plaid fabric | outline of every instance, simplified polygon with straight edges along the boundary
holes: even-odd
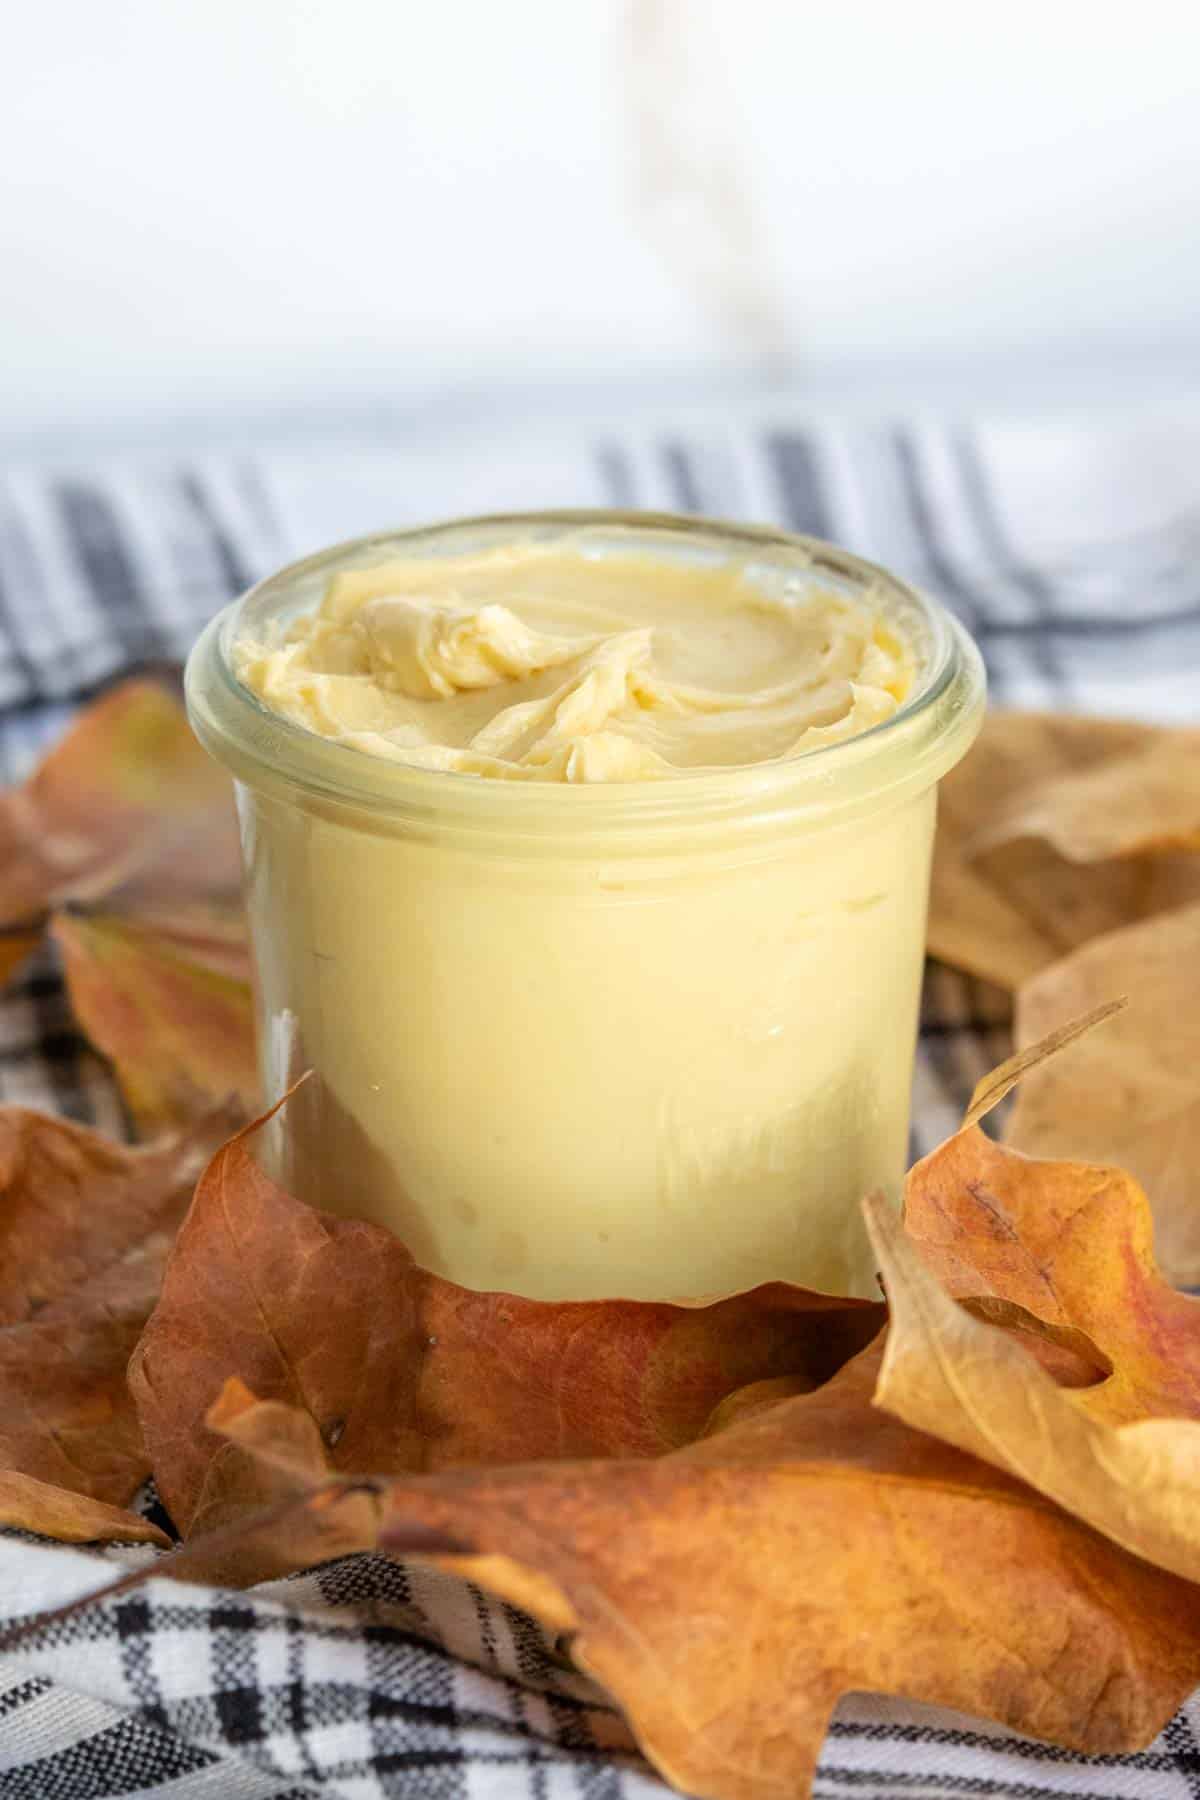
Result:
[[[1108,429],[1047,425],[811,427],[774,422],[470,445],[418,443],[0,473],[0,775],[17,779],[89,691],[126,669],[179,659],[210,612],[258,576],[319,544],[391,523],[538,505],[617,504],[770,520],[848,544],[942,595],[982,643],[996,701],[1194,722],[1200,690],[1200,502],[1194,473],[1200,428],[1172,421]],[[0,1800],[172,1800],[416,1796],[437,1800],[633,1800],[662,1791],[602,1696],[564,1665],[536,1625],[465,1584],[365,1555],[244,1595],[156,1580],[145,1591],[83,1614],[0,1660]],[[925,1707],[864,1696],[841,1705],[823,1755],[816,1793],[877,1799],[1178,1800],[1200,1795],[1200,1702],[1185,1708],[1148,1753],[1084,1760]],[[0,1099],[44,1105],[120,1133],[123,1115],[108,1073],[74,1033],[53,960],[43,955],[0,1000]],[[1004,997],[944,968],[929,969],[915,1091],[913,1152],[919,1155],[951,1130],[976,1079],[1007,1051]],[[83,1593],[148,1552],[81,1553],[10,1533],[0,1537],[0,1625]]]

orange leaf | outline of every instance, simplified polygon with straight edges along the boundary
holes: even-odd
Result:
[[[0,931],[0,988],[4,987],[15,973],[41,943],[41,932],[10,927]]]
[[[167,1236],[155,1235],[140,1245],[137,1263],[115,1269],[48,1308],[34,1320],[0,1330],[0,1465],[106,1500],[127,1500],[149,1471],[133,1408],[127,1402],[124,1371],[154,1299],[166,1254]]]
[[[1170,783],[1139,781],[1144,759],[1173,758],[1178,737],[1200,743],[1200,734],[1169,734],[1135,723],[1056,714],[991,712],[972,751],[941,784],[928,933],[930,954],[1010,990],[1094,936],[1200,896],[1200,859],[1160,853],[1173,844],[1191,843]],[[1102,878],[1079,855],[1107,856]],[[1130,818],[1130,794],[1139,794],[1145,810]]]
[[[182,1137],[140,1149],[123,1146],[86,1127],[20,1107],[0,1107],[0,1327],[46,1317],[60,1303],[101,1278],[121,1279],[124,1271],[137,1275],[146,1241],[172,1235],[186,1209],[206,1157],[229,1132],[233,1116],[218,1111]]]
[[[189,1544],[196,1554],[188,1560],[188,1578],[241,1586],[277,1577],[375,1545],[378,1534],[378,1505],[372,1492],[336,1490],[305,1505],[286,1508],[283,1520],[276,1519],[280,1503],[323,1489],[333,1473],[319,1429],[309,1411],[277,1402],[261,1402],[235,1377],[226,1382],[203,1422],[214,1446],[190,1521]]]
[[[624,1302],[551,1304],[466,1292],[419,1270],[396,1240],[376,1226],[318,1214],[284,1195],[249,1155],[249,1129],[213,1159],[176,1244],[159,1305],[131,1362],[131,1382],[164,1499],[195,1547],[200,1573],[242,1582],[373,1543],[428,1555],[572,1635],[572,1655],[616,1697],[651,1760],[686,1791],[735,1800],[806,1790],[830,1714],[842,1692],[869,1688],[961,1708],[1080,1749],[1110,1752],[1148,1742],[1200,1675],[1200,1593],[1130,1557],[1002,1473],[872,1411],[879,1346],[844,1360],[879,1322],[879,1309],[771,1287],[699,1308]],[[258,1509],[309,1494],[312,1505],[263,1530]],[[221,1548],[210,1569],[201,1532],[214,1529]],[[1064,1641],[1087,1649],[1064,1659]]]
[[[997,817],[984,824],[973,846],[976,851],[1023,837],[1041,837],[1069,862],[1089,864],[1124,857],[1200,850],[1200,731],[1148,730],[1145,740],[1092,766],[1050,775],[1017,792]]]
[[[156,898],[236,891],[239,880],[238,848],[230,782],[198,747],[176,698],[161,683],[140,679],[123,683],[87,709],[24,785],[0,795],[0,927],[22,924],[69,900],[93,900],[120,890]]]
[[[880,1356],[873,1345],[816,1392],[753,1409],[726,1430],[649,1462],[624,1458],[461,1469],[396,1478],[379,1489],[380,1545],[411,1556],[422,1532],[459,1544],[457,1553],[422,1552],[568,1634],[571,1658],[618,1700],[648,1758],[679,1788],[715,1800],[766,1800],[807,1794],[832,1709],[846,1691],[894,1693],[987,1716],[1009,1727],[1084,1751],[1113,1753],[1148,1743],[1200,1677],[1200,1592],[1136,1561],[1001,1473],[883,1416],[869,1404]],[[294,1429],[280,1425],[278,1405],[263,1419],[242,1394],[222,1427],[267,1457],[294,1493],[306,1484]],[[340,1504],[317,1490],[321,1509]]]
[[[158,1526],[137,1514],[15,1472],[0,1468],[0,1524],[6,1528],[27,1530],[62,1542],[90,1542],[109,1541],[153,1543],[165,1547],[171,1542]]]
[[[1154,1264],[1150,1208],[1135,1179],[1118,1169],[1067,1161],[1037,1161],[991,1142],[972,1126],[915,1166],[906,1184],[903,1232],[880,1201],[868,1205],[868,1222],[886,1283],[892,1323],[876,1401],[896,1416],[1016,1475],[1130,1551],[1194,1582],[1200,1577],[1200,1302],[1170,1288]],[[1002,1310],[1015,1305],[1058,1332],[1079,1332],[1109,1371],[1106,1379],[1067,1390],[1025,1353],[1017,1336],[1000,1331],[954,1303],[954,1297],[978,1296]],[[1111,1055],[1123,1018],[1082,1045]],[[1046,1078],[1061,1065],[1047,1062],[1031,1079]],[[1169,933],[1184,915],[1155,922]]]
[[[240,903],[212,898],[156,904],[141,903],[121,908],[120,922],[139,935],[151,934],[173,953],[242,984],[249,984],[252,978],[252,961],[245,915]],[[103,913],[82,916],[104,919]]]
[[[102,1535],[164,1542],[158,1529],[120,1511],[150,1471],[125,1377],[128,1359],[155,1300],[168,1247],[204,1155],[228,1128],[227,1118],[211,1118],[186,1139],[139,1152],[114,1145],[85,1128],[16,1108],[0,1109],[0,1461],[0,1522],[75,1540]]]
[[[1130,1171],[1146,1189],[1152,1210],[1158,1260],[1171,1280],[1182,1285],[1200,1285],[1200,905],[1164,914],[1094,941],[1029,982],[1018,995],[1016,1033],[1019,1044],[1029,1043],[1102,994],[1123,991],[1130,995],[1129,1011],[1060,1062],[1041,1068],[1022,1084],[1006,1137],[1013,1145],[1039,1157],[1070,1157],[1115,1164]]]
[[[235,1374],[261,1397],[299,1407],[310,1415],[335,1471],[384,1473],[457,1464],[606,1455],[651,1457],[693,1440],[725,1397],[747,1383],[788,1374],[815,1386],[876,1331],[883,1312],[873,1303],[829,1298],[777,1283],[706,1306],[628,1302],[547,1303],[462,1289],[420,1269],[399,1241],[380,1226],[319,1213],[285,1194],[254,1161],[243,1135],[220,1151],[202,1180],[168,1266],[161,1299],[131,1363],[130,1378],[162,1495],[179,1529],[191,1532],[219,1442],[203,1424],[227,1377]]]
[[[1122,997],[1117,999],[1106,999],[1086,1012],[1070,1014],[1053,1029],[1038,1035],[1037,1039],[1015,1052],[976,1084],[960,1129],[966,1129],[980,1121],[1035,1070],[1058,1057],[1059,1053],[1123,1010],[1128,1001]]]
[[[249,981],[230,969],[244,968],[244,952],[236,923],[219,932],[210,917],[200,922],[194,912],[185,916],[183,933],[177,938],[132,918],[58,914],[52,930],[63,954],[66,979],[73,1010],[85,1034],[113,1063],[130,1108],[142,1129],[185,1123],[232,1094],[250,1111],[257,1096],[253,1008]]]
[[[1154,1416],[1200,1417],[1200,1302],[1171,1288],[1154,1265],[1151,1216],[1145,1196],[1133,1177],[1111,1167],[1031,1159],[991,1141],[976,1127],[959,1133],[913,1168],[905,1188],[905,1231],[948,1294],[955,1297],[990,1296],[1015,1303],[1050,1324],[1084,1332],[1113,1370],[1107,1382],[1072,1396],[1080,1410],[1114,1423]],[[1094,1038],[1097,1045],[1118,1026],[1113,1022]]]
[[[867,1207],[868,1224],[888,1292],[891,1316],[886,1352],[876,1391],[876,1404],[918,1430],[927,1432],[1016,1476],[1136,1556],[1195,1583],[1200,1582],[1200,1425],[1194,1418],[1139,1416],[1131,1422],[1112,1424],[1129,1393],[1110,1399],[1107,1384],[1081,1390],[1062,1388],[1008,1333],[978,1319],[949,1297],[880,1196]]]

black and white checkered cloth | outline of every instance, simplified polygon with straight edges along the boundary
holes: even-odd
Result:
[[[18,778],[86,694],[126,669],[181,659],[202,620],[253,579],[317,545],[366,530],[470,512],[585,504],[662,508],[772,521],[844,543],[937,592],[965,619],[985,651],[995,701],[1195,722],[1200,711],[1200,424],[1170,419],[1133,424],[999,423],[982,427],[752,424],[470,443],[418,442],[0,472],[0,775]],[[299,1800],[308,1796],[490,1800],[637,1800],[664,1793],[600,1693],[562,1664],[538,1628],[513,1610],[431,1571],[361,1555],[247,1595],[157,1580],[136,1594],[81,1615],[0,1659],[0,1800]],[[923,1706],[862,1696],[840,1706],[821,1764],[816,1793],[877,1799],[1178,1800],[1200,1795],[1200,1703],[1185,1708],[1146,1754],[1083,1760]],[[50,1107],[119,1133],[122,1115],[108,1073],[75,1035],[53,962],[44,956],[0,1000],[0,1099]],[[975,1080],[1007,1051],[1002,997],[946,969],[929,970],[915,1098],[914,1154],[950,1131]],[[89,1553],[0,1534],[0,1625],[76,1596],[151,1552]]]

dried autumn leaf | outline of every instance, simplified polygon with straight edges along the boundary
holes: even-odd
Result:
[[[1036,1157],[1078,1158],[1118,1165],[1134,1174],[1149,1196],[1158,1261],[1170,1279],[1180,1285],[1200,1285],[1200,907],[1192,905],[1100,938],[1027,982],[1018,995],[1015,1028],[1018,1044],[1027,1044],[1102,994],[1125,990],[1130,996],[1129,1010],[1102,1033],[1080,1045],[1070,1058],[1040,1069],[1022,1084],[1006,1136],[1010,1143]]]
[[[572,1659],[614,1695],[651,1762],[685,1792],[721,1800],[763,1800],[806,1795],[833,1707],[854,1689],[900,1694],[993,1718],[1014,1729],[1088,1752],[1118,1752],[1148,1742],[1200,1676],[1200,1592],[1136,1561],[1006,1476],[880,1414],[869,1405],[880,1353],[872,1346],[814,1393],[755,1409],[724,1431],[654,1460],[609,1459],[456,1470],[392,1480],[379,1493],[381,1545],[412,1556],[416,1533],[443,1535],[464,1548],[432,1560],[487,1587],[569,1637]],[[232,1430],[269,1458],[278,1444],[279,1417],[263,1421],[235,1406]]]
[[[280,1504],[320,1490],[333,1474],[326,1447],[311,1412],[278,1402],[259,1402],[239,1379],[228,1380],[202,1422],[215,1445],[189,1524],[189,1541],[196,1553],[187,1577],[243,1587],[374,1546],[378,1535],[378,1505],[371,1491],[340,1492],[305,1506],[285,1507],[282,1519],[276,1519]]]
[[[1117,1424],[1153,1416],[1200,1419],[1200,1302],[1171,1288],[1154,1265],[1152,1219],[1146,1197],[1134,1179],[1119,1169],[1072,1162],[1035,1160],[993,1141],[976,1128],[962,1131],[913,1167],[905,1187],[904,1232],[944,1291],[954,1298],[985,1297],[1018,1307],[1054,1327],[1082,1332],[1112,1371],[1106,1382],[1073,1396],[1077,1408],[1097,1420]],[[1120,1028],[1115,1020],[1092,1040],[1099,1043]]]
[[[0,794],[0,927],[26,924],[68,900],[92,900],[121,890],[149,899],[236,891],[239,880],[237,836],[229,780],[197,746],[179,701],[159,682],[141,679],[123,683],[87,709],[24,785]]]
[[[1200,1572],[1200,1302],[1174,1291],[1155,1266],[1150,1207],[1135,1179],[1120,1169],[1064,1160],[1036,1160],[992,1142],[973,1126],[958,1133],[909,1172],[902,1234],[881,1202],[869,1203],[868,1220],[886,1280],[893,1321],[876,1400],[905,1420],[1018,1475],[1137,1554],[1195,1580]],[[1068,1392],[1022,1351],[1019,1338],[979,1321],[981,1302],[1001,1325],[1014,1305],[1057,1332],[1080,1332],[1109,1370],[1106,1380]],[[1037,1046],[1012,1060],[1030,1065],[1029,1081],[1056,1083],[1081,1062],[1118,1053],[1135,1006],[1060,1062],[1039,1058]],[[1169,1015],[1165,983],[1194,939],[1200,920],[1181,912],[1115,937],[1149,933],[1156,945],[1165,940],[1157,1018]],[[1067,976],[1065,1013],[1098,990]],[[1114,959],[1101,960],[1100,986],[1112,984]],[[1086,962],[1100,944],[1070,960]]]
[[[288,1492],[319,1487],[331,1474],[326,1446],[311,1412],[282,1402],[259,1401],[245,1383],[235,1377],[227,1380],[213,1405],[207,1411],[204,1422],[214,1433],[251,1452],[253,1462],[260,1469],[282,1478]]]
[[[252,962],[246,918],[241,902],[211,898],[154,905],[139,904],[121,908],[121,921],[140,933],[150,933],[179,955],[237,981],[249,984],[252,978]]]
[[[1129,1396],[1109,1396],[1108,1384],[1080,1390],[1062,1388],[1008,1333],[979,1320],[948,1296],[884,1201],[867,1202],[868,1225],[887,1289],[892,1318],[875,1403],[915,1429],[930,1433],[1020,1479],[1135,1555],[1194,1584],[1200,1580],[1200,1424],[1193,1418],[1141,1416],[1128,1424],[1107,1422]]]
[[[256,1163],[244,1134],[222,1149],[204,1175],[170,1261],[159,1303],[131,1363],[130,1379],[162,1496],[181,1532],[193,1530],[205,1491],[210,1512],[215,1505],[212,1469],[222,1444],[203,1422],[228,1377],[237,1376],[264,1400],[285,1402],[307,1411],[336,1471],[385,1473],[453,1464],[592,1455],[653,1456],[698,1437],[716,1406],[746,1383],[786,1375],[820,1383],[878,1329],[883,1309],[872,1303],[831,1299],[778,1283],[711,1304],[694,1306],[617,1301],[550,1304],[460,1288],[419,1268],[397,1238],[377,1225],[319,1213],[286,1195]]]
[[[0,1526],[25,1530],[62,1542],[81,1543],[106,1541],[155,1544],[166,1547],[170,1540],[150,1521],[122,1507],[111,1506],[84,1495],[0,1468]]]
[[[13,927],[0,931],[0,988],[4,987],[16,972],[41,944],[41,930],[23,930]]]
[[[125,1378],[127,1361],[157,1296],[170,1241],[205,1156],[228,1130],[228,1117],[215,1116],[183,1140],[141,1151],[115,1145],[86,1128],[21,1109],[0,1110],[0,1522],[78,1541],[102,1536],[165,1542],[157,1528],[122,1510],[150,1470]]]
[[[147,1241],[173,1232],[184,1213],[203,1164],[232,1128],[232,1114],[218,1110],[183,1137],[139,1149],[121,1145],[82,1125],[20,1107],[0,1107],[0,1327],[45,1316],[89,1284],[137,1265]]]
[[[179,936],[131,917],[58,914],[52,932],[61,949],[72,1008],[85,1035],[112,1062],[135,1120],[143,1130],[186,1123],[232,1093],[247,1112],[255,1106],[258,1084],[251,989],[244,974],[229,972],[246,966],[239,924],[226,916],[222,935],[210,914],[200,919],[194,911],[185,914]]]
[[[1104,1354],[1087,1333],[1076,1327],[1051,1324],[1016,1303],[989,1296],[972,1295],[962,1298],[960,1304],[973,1316],[1002,1328],[1038,1361],[1060,1387],[1089,1388],[1107,1380],[1112,1374],[1112,1366]]]
[[[59,1537],[65,1520],[69,1538],[109,1535],[165,1540],[157,1528],[144,1526],[130,1515],[119,1532],[108,1531],[151,1470],[125,1382],[126,1365],[151,1306],[166,1251],[166,1241],[147,1251],[144,1281],[117,1306],[84,1297],[59,1306],[58,1316],[0,1330],[0,1522]],[[103,1533],[96,1529],[95,1507],[104,1507],[107,1523]]]
[[[1062,1052],[1125,1009],[1126,999],[1105,1000],[1082,1015],[1071,1014],[1043,1035],[1013,1053],[977,1083],[957,1134],[910,1173],[907,1189],[907,1224],[910,1237],[929,1227],[931,1197],[941,1195],[938,1173],[957,1157],[991,1153],[989,1144],[971,1129],[1036,1070],[1058,1060]],[[959,1299],[977,1316],[1021,1335],[1022,1344],[1062,1386],[1088,1387],[1112,1373],[1111,1364],[1093,1340],[1080,1327],[1046,1319],[1013,1299],[999,1295],[978,1275],[956,1268],[950,1278],[965,1274],[965,1285]],[[978,1219],[981,1207],[986,1206],[987,1227],[993,1226],[997,1210],[981,1184],[972,1184],[968,1191]],[[933,1215],[939,1226],[946,1222],[936,1210]]]
[[[1148,1741],[1200,1673],[1200,1594],[1127,1557],[1011,1480],[870,1411],[879,1352],[870,1350],[810,1394],[780,1397],[789,1376],[811,1380],[843,1360],[850,1335],[875,1327],[879,1310],[860,1304],[808,1315],[793,1292],[779,1288],[696,1309],[628,1303],[553,1305],[468,1293],[416,1270],[398,1242],[377,1227],[315,1213],[286,1197],[253,1162],[245,1134],[217,1155],[200,1188],[130,1375],[165,1498],[186,1529],[221,1527],[221,1579],[246,1580],[377,1541],[398,1552],[456,1543],[436,1558],[574,1636],[576,1657],[622,1704],[645,1749],[670,1778],[696,1793],[751,1800],[809,1780],[832,1706],[849,1689],[898,1692],[973,1711],[1083,1749],[1113,1750]],[[264,1542],[257,1509],[312,1492],[312,1513],[286,1516]],[[747,1330],[768,1295],[761,1364],[737,1387],[735,1361],[746,1367]],[[401,1467],[442,1471],[401,1477],[338,1497],[330,1474],[385,1476]],[[1063,1636],[1089,1650],[1064,1662]],[[837,1327],[837,1350],[809,1332]]]
[[[983,1118],[1036,1069],[1048,1063],[1062,1051],[1122,1010],[1128,1002],[1122,997],[1102,1001],[1081,1013],[1077,1011],[1067,1014],[1054,1028],[1042,1033],[1014,1053],[977,1083],[960,1128],[966,1130]]]
[[[1129,856],[1200,850],[1200,731],[1158,730],[1146,741],[1093,767],[1051,775],[1011,798],[1009,805],[982,828],[974,848],[979,849],[1024,837],[1041,837],[1070,862],[1091,863]]]
[[[1078,818],[1076,780],[1088,779],[1088,803],[1115,819],[1130,790],[1130,763],[1172,735],[1130,722],[1022,712],[991,712],[972,751],[941,784],[930,910],[928,949],[940,959],[1011,990],[1088,939],[1200,896],[1200,861],[1196,857],[1140,853],[1178,836],[1178,808],[1163,801],[1161,819],[1145,815],[1131,832],[1114,826],[1100,842],[1117,846],[1102,872],[1060,854],[1052,841],[1056,805],[1066,821]],[[1020,806],[1037,803],[1040,832],[991,843],[991,827]],[[1073,826],[1064,839],[1074,847],[1083,841]]]

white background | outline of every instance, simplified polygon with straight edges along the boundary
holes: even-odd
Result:
[[[1200,7],[1161,0],[953,0],[214,0],[9,0],[0,129],[0,431],[6,442],[232,430],[238,420],[373,416],[424,398],[738,370],[820,391],[833,375],[932,366],[1054,369],[1079,364],[1101,386],[1128,367],[1194,365],[1200,332]]]

